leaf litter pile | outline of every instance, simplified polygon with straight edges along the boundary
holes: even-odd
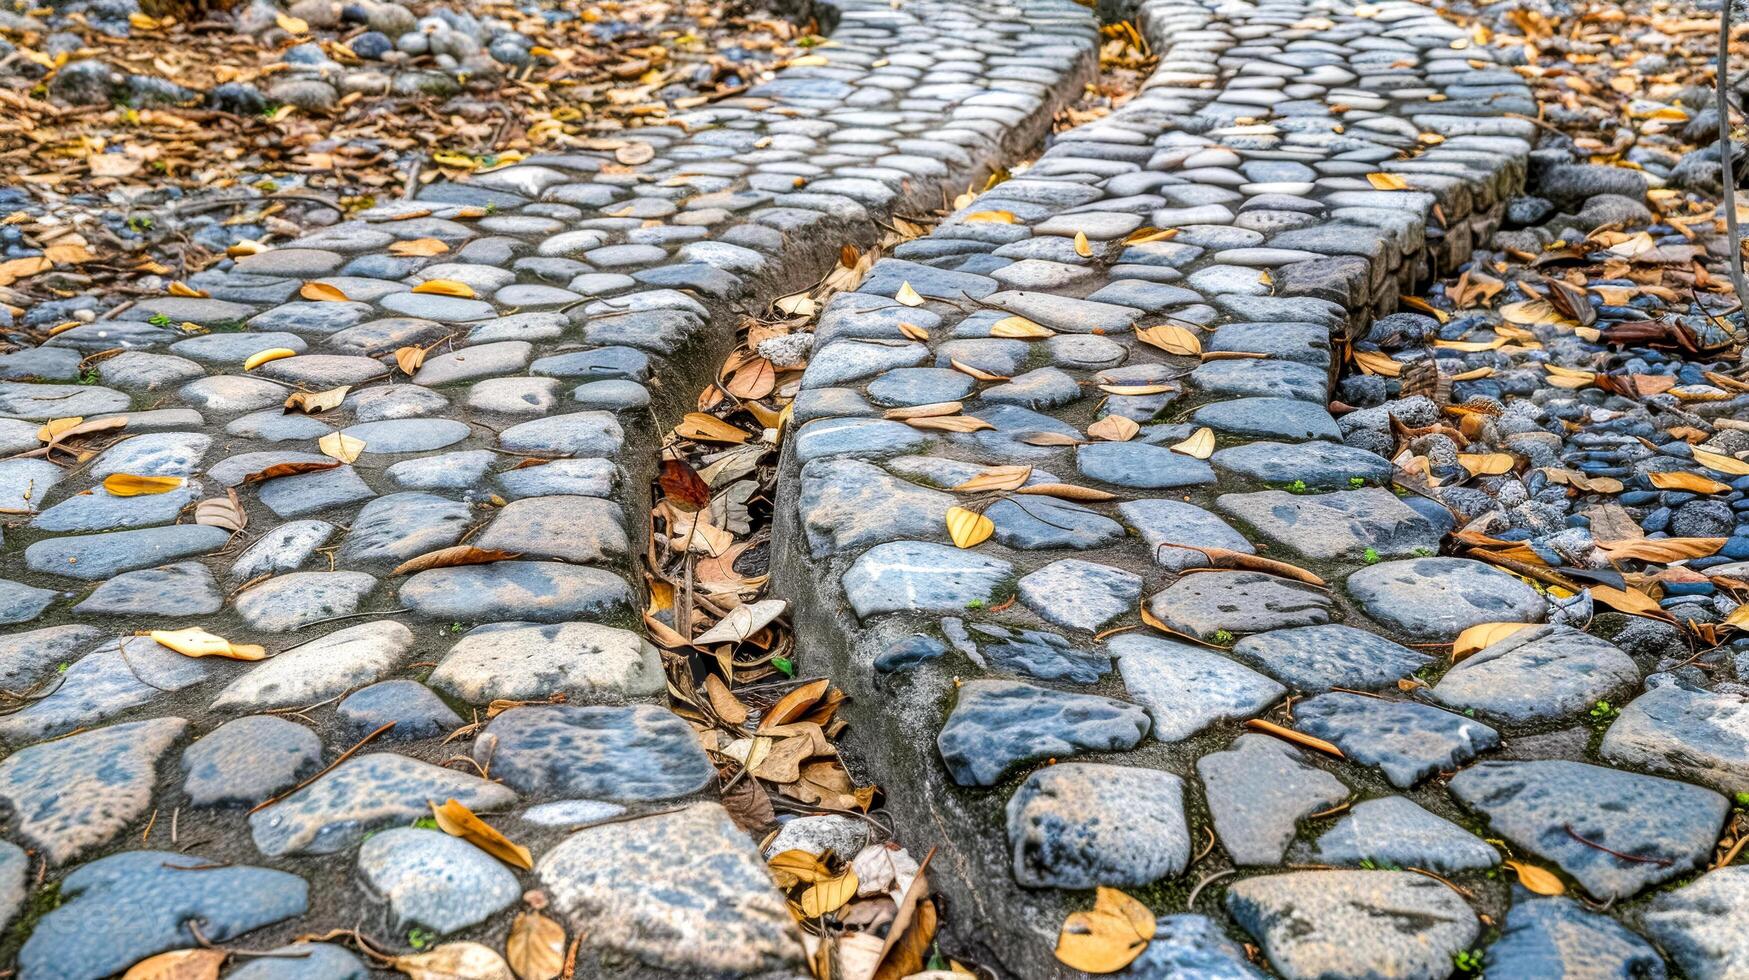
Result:
[[[672,125],[672,115],[745,91],[820,40],[811,31],[733,0],[638,0],[375,4],[370,24],[341,16],[338,1],[304,0],[279,8],[264,0],[211,5],[201,12],[161,0],[172,12],[110,24],[46,8],[0,20],[0,156],[10,179],[0,190],[0,302],[17,311],[43,301],[99,294],[114,299],[159,294],[164,283],[380,203],[406,197],[434,179],[458,180],[540,153],[582,148],[615,150],[621,166],[635,165],[644,146],[624,137],[644,125]],[[367,49],[389,6],[412,37],[433,30],[423,18],[464,15],[520,38],[514,65],[483,55],[444,71],[444,56]],[[321,80],[308,82],[293,68],[318,65]]]

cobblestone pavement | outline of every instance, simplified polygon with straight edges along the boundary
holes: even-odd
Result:
[[[851,749],[885,789],[914,853],[939,846],[932,873],[955,941],[1009,973],[1036,978],[1066,971],[1051,957],[1062,916],[1101,883],[1129,888],[1169,913],[1130,976],[1260,976],[1232,938],[1247,935],[1282,976],[1446,977],[1478,945],[1498,976],[1662,976],[1646,933],[1693,977],[1749,970],[1743,872],[1717,871],[1650,899],[1709,861],[1740,768],[1670,752],[1658,708],[1639,711],[1641,734],[1578,763],[1541,735],[1596,702],[1639,689],[1642,665],[1614,645],[1554,621],[1513,634],[1439,676],[1442,664],[1416,647],[1493,620],[1545,623],[1545,599],[1517,578],[1437,551],[1451,513],[1390,491],[1386,459],[1345,442],[1329,411],[1335,347],[1396,305],[1399,287],[1465,260],[1522,181],[1535,108],[1517,75],[1494,66],[1426,6],[1149,0],[1142,31],[1163,55],[1146,91],[1111,116],[1062,135],[1023,176],[999,185],[880,264],[821,315],[785,449],[775,593],[792,600],[802,656],[853,694]],[[645,495],[658,436],[708,377],[732,335],[735,303],[756,303],[817,279],[845,242],[874,242],[880,218],[940,201],[1030,147],[1091,70],[1093,14],[1063,0],[844,2],[825,65],[793,68],[744,96],[637,133],[654,157],[634,166],[607,153],[542,157],[367,214],[190,284],[210,294],[139,303],[0,360],[0,464],[7,528],[0,680],[37,693],[0,720],[0,796],[10,812],[0,884],[13,920],[34,926],[17,954],[20,976],[97,979],[151,954],[245,934],[253,948],[359,923],[392,935],[416,929],[499,947],[523,889],[539,887],[584,940],[582,975],[804,976],[803,943],[752,842],[717,803],[714,772],[688,725],[661,706],[657,651],[637,631]],[[534,869],[516,873],[464,842],[401,828],[450,797],[494,818],[535,853]],[[1511,890],[1485,834],[1559,869],[1611,910]],[[277,654],[262,663],[186,658],[133,631],[197,626]],[[362,977],[366,966],[339,944],[247,964],[234,977]],[[62,469],[38,453],[40,425],[77,416],[96,456]],[[1242,725],[1294,694],[1293,724],[1347,758],[1339,761]],[[394,573],[402,562],[463,541],[521,557],[487,564]],[[232,490],[250,518],[244,542],[184,509]],[[498,713],[466,747],[441,738],[491,700],[567,699]],[[339,410],[315,416],[281,412],[288,393],[352,386]],[[185,481],[167,494],[116,497],[101,485],[114,474]],[[991,537],[973,549],[948,543],[955,506],[982,513]],[[1233,560],[1267,553],[1333,583],[1320,588]],[[331,466],[317,442],[336,432],[364,443],[351,465]],[[408,383],[392,351],[438,343]],[[1193,894],[1189,865],[1240,871]],[[465,283],[472,298],[410,288],[425,280]],[[338,288],[345,301],[299,296],[308,281]]]

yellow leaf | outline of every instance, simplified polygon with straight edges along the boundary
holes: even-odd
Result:
[[[1169,447],[1173,451],[1198,459],[1205,460],[1211,456],[1215,447],[1215,435],[1210,427],[1202,427],[1185,440]]]
[[[514,843],[483,821],[464,805],[451,797],[442,807],[431,802],[432,813],[440,829],[449,834],[467,841],[508,864],[527,870],[533,867],[532,856],[527,848]]]
[[[365,441],[339,432],[332,432],[318,439],[318,447],[322,454],[346,463],[353,463],[365,448]]]
[[[83,417],[66,417],[51,420],[40,427],[36,435],[37,439],[42,442],[47,443],[54,441],[58,435],[74,428],[84,421]]]
[[[920,326],[907,322],[901,322],[898,327],[902,335],[909,339],[916,341],[928,341],[930,332]]]
[[[1101,886],[1097,889],[1095,906],[1091,911],[1071,913],[1064,921],[1055,951],[1056,958],[1067,966],[1091,974],[1108,974],[1123,969],[1141,955],[1154,935],[1155,921],[1153,914],[1135,898],[1115,889]]]
[[[516,915],[506,942],[506,957],[510,966],[520,980],[555,980],[563,970],[566,947],[566,932],[560,924],[536,911],[530,911]]]
[[[229,954],[223,949],[198,948],[169,951],[152,956],[133,965],[123,976],[123,980],[216,980],[223,965]]]
[[[310,281],[303,284],[299,291],[299,296],[306,300],[317,302],[346,302],[350,299],[344,292],[335,286],[317,281]]]
[[[1405,365],[1382,352],[1375,351],[1353,351],[1350,358],[1364,373],[1388,377],[1399,377]]]
[[[968,509],[956,506],[948,509],[946,513],[946,524],[953,542],[958,548],[971,548],[989,538],[994,532],[994,522],[982,514]]]
[[[810,918],[816,918],[835,911],[849,902],[855,895],[859,882],[854,870],[846,869],[841,875],[815,883],[805,890],[800,899],[800,905],[804,915]]]
[[[1168,383],[1157,383],[1155,384],[1134,384],[1130,385],[1114,384],[1106,384],[1098,385],[1098,390],[1107,394],[1122,396],[1143,396],[1176,391],[1176,386]]]
[[[961,220],[971,223],[984,222],[1008,224],[1014,224],[1017,218],[1012,212],[1004,210],[986,210],[968,214]]]
[[[167,289],[168,293],[173,296],[189,298],[210,298],[210,293],[187,285],[179,280],[170,283]]]
[[[1135,436],[1140,430],[1139,424],[1125,416],[1109,415],[1088,426],[1087,433],[1090,438],[1116,442],[1126,442]]]
[[[285,411],[301,411],[307,414],[314,414],[336,408],[341,405],[351,386],[341,386],[336,388],[318,392],[293,392],[284,402]]]
[[[1588,590],[1595,601],[1618,611],[1668,621],[1672,619],[1671,615],[1660,607],[1657,602],[1641,592],[1632,589],[1624,590],[1602,585],[1591,585]]]
[[[388,251],[392,255],[403,257],[431,257],[447,253],[451,250],[446,243],[437,238],[421,238],[417,239],[397,241],[389,245]]]
[[[916,419],[958,415],[963,409],[963,403],[959,401],[950,401],[916,405],[890,409],[883,413],[883,418],[902,421]]]
[[[1497,336],[1494,340],[1485,342],[1475,341],[1436,340],[1433,345],[1437,348],[1472,353],[1489,351],[1497,349],[1505,345],[1506,338]]]
[[[680,424],[675,427],[675,434],[683,438],[699,441],[744,444],[751,438],[750,434],[714,416],[699,412],[685,414]]]
[[[275,360],[296,356],[297,352],[288,348],[274,348],[257,352],[246,359],[243,365],[243,370],[248,371]]]
[[[1081,231],[1077,231],[1074,240],[1074,249],[1077,255],[1086,258],[1092,257],[1093,252],[1092,248],[1085,233]]]
[[[515,980],[514,975],[501,957],[490,948],[476,942],[453,942],[444,944],[426,952],[395,957],[391,962],[392,967],[414,980]]]
[[[1709,469],[1729,475],[1738,476],[1749,475],[1749,463],[1721,453],[1694,447],[1691,451],[1696,462]]]
[[[1565,887],[1558,877],[1546,869],[1515,860],[1503,860],[1504,866],[1512,870],[1517,874],[1520,884],[1533,893],[1546,896],[1557,896],[1565,894]]]
[[[924,298],[912,287],[908,281],[903,281],[895,296],[896,301],[904,306],[913,307],[918,307],[924,304]]]
[[[300,35],[308,33],[309,27],[307,22],[299,18],[283,13],[278,13],[275,18],[277,25],[289,34]]]
[[[404,346],[394,351],[394,358],[397,364],[404,373],[410,376],[417,372],[422,365],[426,355],[426,350],[418,346]]]
[[[1337,758],[1345,758],[1344,754],[1336,745],[1320,738],[1261,719],[1250,719],[1245,722],[1245,728],[1266,733]]]
[[[1137,328],[1136,336],[1142,341],[1172,354],[1188,356],[1200,354],[1203,348],[1196,334],[1184,327],[1172,324],[1164,324],[1152,327]]]
[[[142,496],[162,494],[179,488],[185,483],[182,477],[156,476],[146,476],[116,473],[105,478],[102,485],[111,496],[122,497]]]
[[[1033,469],[1030,465],[1000,465],[986,468],[967,480],[951,488],[957,492],[991,492],[1016,490],[1024,485],[1031,476]]]
[[[1618,561],[1632,559],[1658,563],[1668,563],[1686,559],[1707,557],[1717,553],[1729,540],[1722,537],[1684,537],[1642,538],[1598,541],[1596,545],[1606,552],[1611,561]]]
[[[1368,173],[1367,178],[1370,185],[1376,190],[1397,191],[1409,189],[1409,185],[1401,177],[1394,174],[1380,172]]]
[[[1473,475],[1502,475],[1512,471],[1517,461],[1511,454],[1497,453],[1475,454],[1461,453],[1457,454],[1458,462]]]
[[[258,645],[233,644],[223,638],[198,628],[186,628],[173,631],[151,631],[148,635],[152,640],[163,646],[189,657],[202,657],[213,656],[244,661],[258,661],[264,659],[266,655],[264,648]]]
[[[1170,240],[1176,237],[1179,232],[1179,228],[1160,229],[1149,226],[1144,226],[1132,232],[1123,239],[1124,245],[1138,245]]]
[[[472,287],[459,281],[443,279],[433,279],[424,281],[413,287],[412,292],[420,294],[431,294],[468,299],[476,298],[476,294]]]
[[[1548,300],[1542,299],[1533,299],[1508,304],[1499,310],[1502,317],[1509,323],[1527,326],[1560,324],[1567,322]]]
[[[800,292],[781,297],[771,304],[780,311],[790,316],[811,317],[817,312],[818,306],[815,300],[806,292]]]
[[[1652,472],[1647,474],[1648,480],[1655,488],[1708,494],[1729,492],[1732,488],[1730,485],[1711,479],[1699,474],[1682,471],[1674,472]]]
[[[1457,637],[1453,645],[1452,656],[1454,663],[1490,646],[1526,628],[1530,628],[1531,624],[1498,622],[1480,624],[1466,628]]]
[[[1055,336],[1055,332],[1027,318],[1016,315],[1003,318],[991,326],[990,337],[1012,339],[1041,339]]]
[[[920,430],[941,431],[964,433],[994,429],[993,425],[984,420],[975,417],[962,415],[945,415],[917,417],[904,420],[907,425]]]

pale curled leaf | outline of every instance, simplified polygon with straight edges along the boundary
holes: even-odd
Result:
[[[315,392],[298,391],[288,396],[284,403],[285,412],[300,411],[306,414],[315,414],[339,407],[350,390],[350,386],[341,386],[336,388]]]
[[[1156,326],[1136,329],[1135,334],[1141,341],[1171,354],[1188,356],[1201,354],[1202,348],[1200,339],[1187,328],[1173,324],[1163,324]]]
[[[341,432],[332,432],[318,439],[318,448],[322,454],[346,464],[354,462],[366,447],[364,440],[349,436]]]
[[[258,645],[234,644],[223,638],[198,628],[186,628],[173,631],[151,631],[148,635],[154,642],[187,656],[196,658],[212,656],[243,661],[258,661],[267,657],[264,648]]]
[[[1055,952],[1057,960],[1073,968],[1093,975],[1114,973],[1132,963],[1147,947],[1154,934],[1155,920],[1152,912],[1134,898],[1116,889],[1099,885],[1093,910],[1068,914],[1062,926]]]
[[[390,571],[391,576],[414,573],[430,569],[492,563],[521,557],[519,553],[481,548],[469,545],[457,545],[436,550],[407,560]]]
[[[537,911],[529,911],[517,915],[513,921],[506,943],[506,959],[519,980],[555,980],[563,970],[565,958],[566,932],[559,923]]]
[[[526,870],[533,869],[532,855],[526,847],[513,843],[501,833],[483,821],[464,805],[452,798],[441,806],[431,802],[431,809],[439,828],[450,835],[463,839],[504,862]]]
[[[1119,415],[1107,415],[1087,427],[1087,435],[1094,439],[1117,442],[1127,442],[1140,432],[1140,425],[1128,417]]]
[[[399,347],[393,355],[397,365],[404,374],[411,376],[417,372],[424,362],[426,355],[425,349],[415,345]]]
[[[786,610],[787,601],[779,599],[768,599],[735,607],[710,629],[693,640],[700,646],[715,643],[740,643],[767,626]]]
[[[396,957],[391,962],[392,966],[413,980],[517,980],[510,968],[496,952],[486,946],[473,942],[454,942],[444,944],[426,952]]]
[[[247,513],[243,507],[234,488],[227,488],[227,496],[204,499],[195,506],[195,524],[219,527],[232,532],[244,531],[248,523]]]
[[[123,975],[122,980],[216,980],[229,954],[223,949],[196,948],[167,951],[147,958],[133,965]]]
[[[1213,430],[1208,427],[1201,427],[1186,439],[1169,447],[1170,450],[1201,460],[1206,460],[1213,454],[1216,442]]]
[[[1030,465],[1000,465],[986,468],[965,481],[950,488],[957,492],[994,492],[1015,490],[1025,485],[1031,477],[1033,469]]]

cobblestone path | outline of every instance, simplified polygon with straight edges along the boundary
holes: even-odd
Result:
[[[1633,897],[1705,865],[1729,805],[1713,788],[1591,763],[1477,755],[1641,685],[1640,665],[1612,645],[1560,624],[1516,632],[1408,697],[1396,681],[1443,665],[1418,649],[1480,622],[1549,618],[1536,591],[1480,563],[1436,557],[1450,512],[1389,491],[1390,463],[1351,445],[1327,409],[1339,348],[1417,279],[1464,261],[1522,180],[1535,109],[1523,84],[1418,3],[1150,1],[1137,17],[1162,60],[1145,91],[1116,114],[1061,136],[1038,162],[883,261],[821,315],[785,449],[775,594],[794,602],[802,661],[852,691],[852,752],[887,791],[911,851],[941,848],[931,868],[955,941],[1017,977],[1065,974],[1050,953],[1061,921],[1097,883],[1123,886],[1172,911],[1130,976],[1256,977],[1232,937],[1249,935],[1281,976],[1445,977],[1477,945],[1500,976],[1661,976],[1648,932],[1696,975],[1736,976],[1742,940],[1705,911],[1749,888],[1725,871],[1638,905]],[[16,957],[23,980],[104,978],[159,950],[242,935],[253,949],[336,928],[419,929],[500,947],[523,890],[540,887],[584,942],[578,975],[806,976],[802,940],[754,845],[718,805],[713,768],[687,724],[665,709],[658,652],[638,633],[645,506],[657,439],[708,379],[733,335],[734,311],[818,279],[845,243],[875,242],[880,218],[934,205],[1035,145],[1094,64],[1095,17],[1067,0],[843,2],[825,61],[635,135],[652,156],[584,152],[532,160],[372,212],[189,282],[209,296],[145,300],[0,359],[0,506],[6,506],[0,688],[32,693],[1,719],[2,911],[33,926]],[[518,873],[461,841],[402,828],[450,797],[494,819],[534,852],[534,869]],[[1622,920],[1563,899],[1514,896],[1481,832],[1566,873]],[[363,977],[366,965],[339,944],[235,968],[237,978]],[[134,632],[193,627],[268,649],[265,662],[183,657]],[[73,417],[106,449],[69,469],[45,460],[40,426]],[[1294,693],[1293,725],[1346,753],[1339,761],[1243,726]],[[519,559],[395,574],[401,562],[463,541]],[[243,535],[189,520],[187,507],[234,492],[250,521]],[[558,695],[567,703],[504,710],[468,743],[444,743],[469,709]],[[287,394],[347,386],[344,404],[319,416],[281,412]],[[947,543],[953,506],[989,519],[990,540],[966,550]],[[182,479],[170,493],[117,497],[102,486],[114,474]],[[1321,588],[1246,566],[1232,554],[1291,560],[1332,584]],[[1658,741],[1654,733],[1603,757],[1644,768]],[[364,445],[349,466],[317,451],[335,431]],[[391,352],[444,341],[407,380]],[[430,279],[466,283],[474,298],[412,290]],[[340,290],[345,302],[299,298],[311,281]],[[1191,895],[1199,876],[1215,868],[1244,872]],[[1728,789],[1698,762],[1675,774]],[[342,752],[391,720],[395,726],[350,758]],[[999,490],[950,492],[979,475]],[[1185,639],[1139,625],[1138,609]]]

